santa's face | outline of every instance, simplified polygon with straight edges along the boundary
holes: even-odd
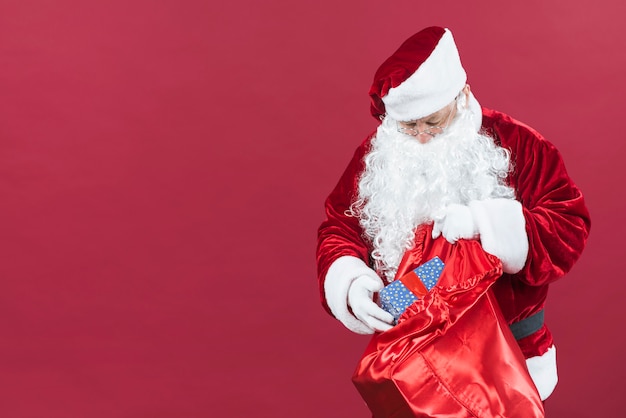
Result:
[[[408,135],[398,131],[398,122],[389,118],[384,120],[372,142],[372,148],[365,158],[365,170],[359,181],[359,199],[352,206],[353,213],[358,217],[365,233],[372,243],[372,258],[376,261],[378,269],[391,280],[403,253],[413,246],[414,231],[418,225],[431,222],[442,214],[444,208],[453,203],[467,205],[470,201],[496,197],[513,197],[513,191],[504,183],[510,166],[508,152],[495,145],[492,139],[476,132],[476,125],[471,110],[460,104],[453,110],[456,116],[445,130],[435,136],[424,134],[430,138],[426,141],[416,140],[416,136]]]
[[[396,121],[398,132],[414,137],[419,142],[423,144],[428,142],[436,136],[443,133],[444,131],[450,124],[456,114],[456,100],[439,111],[420,119],[408,121]]]
[[[407,121],[396,121],[398,132],[414,137],[417,141],[423,144],[427,143],[436,136],[442,134],[456,116],[459,108],[465,110],[469,110],[470,96],[470,87],[467,83],[457,97],[448,105],[438,111],[424,117]]]

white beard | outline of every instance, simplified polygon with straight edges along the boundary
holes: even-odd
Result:
[[[477,133],[471,111],[459,108],[458,115],[448,128],[425,144],[419,143],[417,139],[397,132],[396,121],[387,116],[378,129],[370,151],[365,158],[365,169],[360,179],[358,200],[351,206],[352,214],[359,217],[360,223],[373,248],[372,255],[377,270],[389,281],[393,280],[399,263],[405,251],[413,247],[415,230],[421,224],[430,223],[439,217],[446,206],[454,203],[467,205],[470,201],[495,197],[514,198],[514,191],[504,183],[509,171],[509,152],[495,145],[492,138]]]

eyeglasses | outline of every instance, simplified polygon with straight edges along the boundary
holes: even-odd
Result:
[[[417,137],[424,134],[434,137],[444,132],[445,128],[449,127],[450,120],[456,106],[454,104],[449,112],[444,126],[436,126],[428,127],[425,131],[420,131],[414,128],[401,127],[396,120],[397,131],[406,135]],[[456,104],[456,98],[454,103]]]

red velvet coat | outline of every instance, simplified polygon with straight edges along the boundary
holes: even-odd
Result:
[[[526,318],[542,309],[545,303],[549,284],[565,275],[578,259],[585,245],[590,226],[589,214],[581,193],[568,175],[558,150],[533,129],[502,113],[483,108],[483,128],[499,144],[510,151],[514,169],[508,179],[509,183],[516,191],[516,198],[522,204],[529,244],[529,253],[524,268],[514,275],[504,274],[494,283],[493,292],[508,324]],[[364,168],[363,156],[369,151],[371,135],[357,149],[347,168],[325,203],[327,218],[319,228],[317,253],[318,273],[322,304],[330,312],[324,296],[324,281],[330,265],[340,256],[355,256],[369,264],[371,249],[363,238],[363,233],[357,218],[345,215],[346,211],[357,195],[357,182]],[[545,324],[539,331],[517,342],[526,358],[544,354],[554,341]]]

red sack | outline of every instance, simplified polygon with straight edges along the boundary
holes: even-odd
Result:
[[[353,382],[376,418],[427,417],[521,417],[525,418],[544,417],[543,405],[527,370],[524,358],[509,328],[491,291],[490,287],[502,273],[501,263],[497,258],[484,252],[478,241],[461,240],[452,245],[442,238],[431,240],[431,227],[420,227],[416,234],[417,247],[405,254],[396,277],[400,277],[436,255],[446,264],[439,280],[430,293],[410,306],[398,320],[398,324],[388,331],[373,336],[353,375]]]

